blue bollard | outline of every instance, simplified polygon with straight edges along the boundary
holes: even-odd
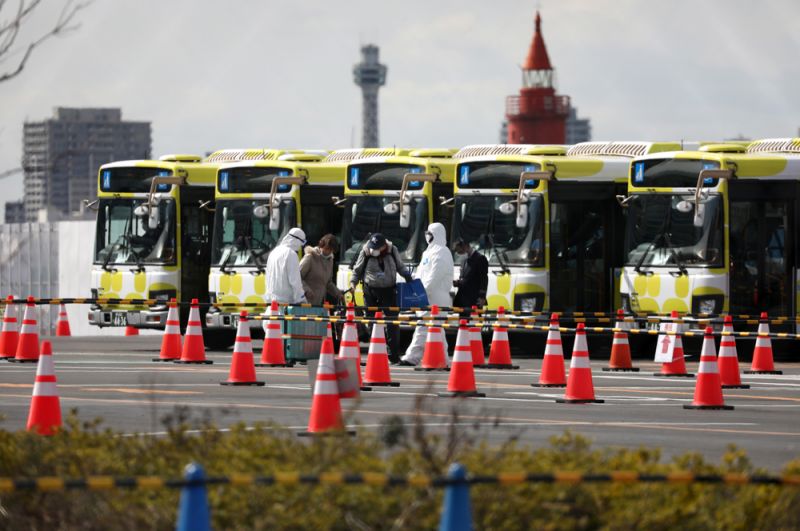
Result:
[[[445,493],[442,516],[439,527],[440,531],[469,531],[473,530],[469,490],[469,486],[466,482],[447,486]],[[466,470],[463,465],[454,462],[450,467],[448,473],[448,479],[459,481],[466,479]]]
[[[208,503],[206,484],[190,485],[183,488],[181,495],[177,525],[176,527],[177,531],[210,531],[210,513]],[[201,481],[206,478],[203,467],[197,463],[191,463],[185,467],[184,479],[188,481]]]

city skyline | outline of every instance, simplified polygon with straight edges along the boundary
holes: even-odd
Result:
[[[23,122],[49,117],[54,107],[120,107],[127,118],[153,122],[153,156],[171,152],[199,153],[228,147],[300,147],[333,149],[359,144],[360,92],[352,83],[351,67],[361,45],[372,41],[381,48],[381,60],[392,69],[392,82],[381,91],[381,144],[433,147],[495,142],[506,96],[519,90],[520,69],[532,35],[536,7],[541,8],[548,50],[558,66],[558,91],[570,95],[583,116],[591,117],[594,140],[669,139],[713,139],[744,135],[755,137],[796,135],[799,122],[794,94],[800,86],[800,79],[792,64],[800,39],[792,27],[800,6],[790,1],[751,2],[712,0],[700,3],[680,0],[663,5],[632,0],[620,1],[504,2],[502,9],[476,2],[441,1],[432,6],[415,0],[398,5],[352,1],[341,7],[321,3],[270,2],[255,8],[241,4],[220,12],[209,2],[98,1],[82,14],[79,31],[51,42],[36,53],[20,76],[1,85],[0,173],[20,164]],[[4,178],[8,201],[22,197],[22,176]],[[29,32],[45,25],[58,7],[50,5],[35,18]]]

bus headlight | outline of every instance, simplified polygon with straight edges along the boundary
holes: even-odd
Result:
[[[700,296],[692,297],[692,314],[717,314],[722,311],[723,301],[723,295],[704,295]]]
[[[544,297],[544,293],[527,293],[523,294],[516,294],[514,297],[514,310],[526,312],[536,312],[541,311],[543,307]]]
[[[148,299],[154,299],[157,301],[166,303],[170,301],[172,298],[176,298],[176,290],[172,289],[173,290],[152,290],[148,292]]]

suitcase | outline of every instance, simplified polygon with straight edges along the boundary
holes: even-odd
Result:
[[[327,321],[285,321],[284,333],[285,345],[285,355],[288,362],[304,362],[310,359],[318,359],[322,342],[326,334],[327,326]],[[328,317],[328,312],[322,308],[288,307],[285,315],[296,316],[315,316]]]

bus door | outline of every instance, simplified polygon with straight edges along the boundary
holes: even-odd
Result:
[[[608,311],[613,303],[612,274],[614,264],[612,240],[617,238],[616,232],[621,231],[621,225],[614,220],[616,206],[614,183],[574,183],[553,181],[549,183],[550,221],[550,308],[555,311]]]
[[[181,299],[185,302],[197,297],[201,302],[208,301],[208,279],[210,270],[211,238],[214,216],[213,212],[209,210],[214,208],[214,187],[190,187],[186,186],[179,189],[181,211],[180,216],[181,226],[180,230],[181,244]],[[204,208],[199,205],[207,201],[211,202]],[[181,306],[182,310],[189,306]]]
[[[344,193],[344,186],[316,186],[307,184],[300,187],[301,217],[301,227],[305,233],[308,245],[315,246],[322,236],[329,233],[334,235],[341,240],[342,214],[341,209],[335,206],[331,198],[335,196],[343,197]]]
[[[750,182],[733,180],[728,182],[730,203],[729,217],[730,235],[730,312],[752,314],[765,311],[774,316],[793,315],[794,297],[794,240],[796,183],[784,183],[765,181]]]

